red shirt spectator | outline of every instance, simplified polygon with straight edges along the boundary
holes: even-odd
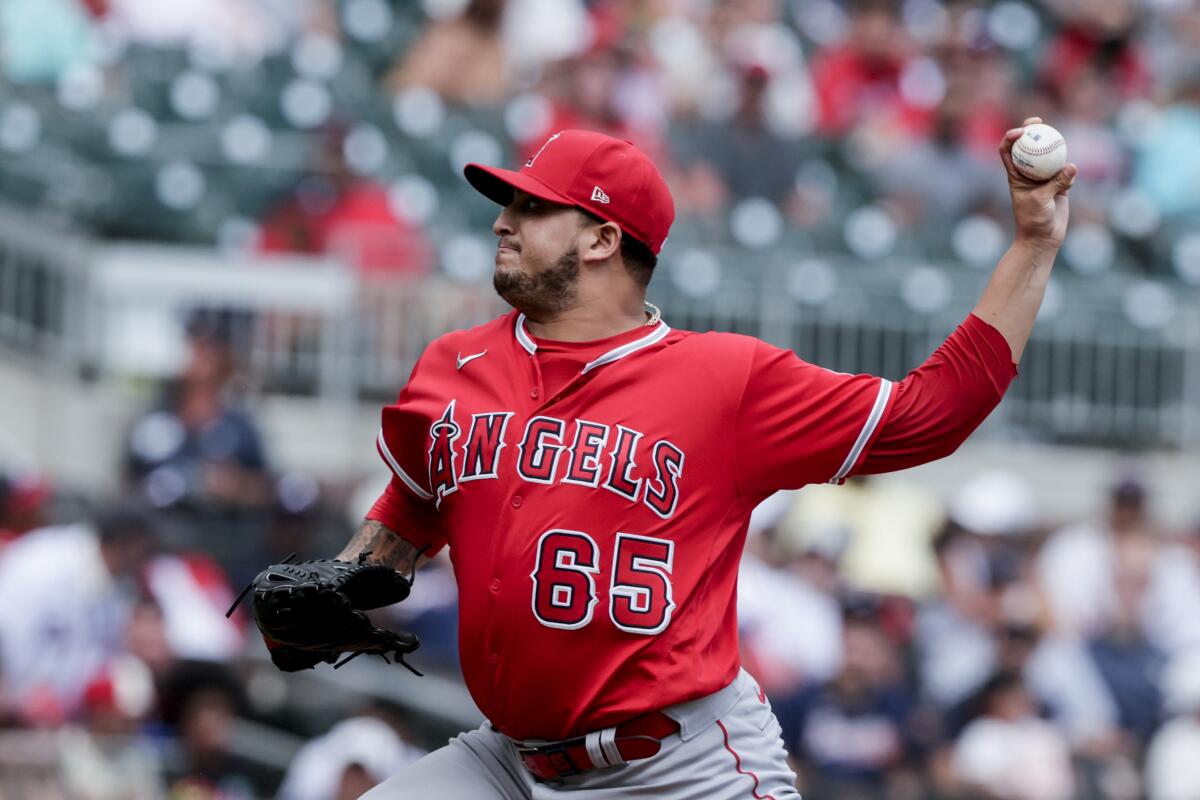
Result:
[[[313,254],[328,254],[340,257],[362,272],[404,274],[425,274],[433,263],[430,243],[420,229],[393,213],[386,188],[367,180],[359,180],[344,186],[302,184],[292,196],[267,216],[261,226],[259,246],[263,252],[295,252]]]
[[[26,532],[47,525],[47,514],[49,502],[53,495],[53,487],[48,478],[36,474],[30,473],[13,477],[0,476],[0,550]]]
[[[818,106],[818,130],[828,136],[847,132],[868,116],[897,119],[904,128],[924,128],[930,109],[919,108],[906,100],[900,90],[901,75],[909,58],[906,38],[889,3],[865,3],[854,12],[846,42],[825,49],[818,54],[812,66],[812,78]]]
[[[518,154],[523,161],[531,158],[553,132],[570,129],[592,130],[632,142],[651,157],[666,172],[670,172],[670,159],[663,137],[657,132],[630,120],[614,103],[624,74],[632,68],[628,62],[632,54],[618,49],[604,50],[612,43],[599,41],[588,55],[560,62],[552,66],[541,87],[550,104],[550,112],[545,125],[518,143]]]
[[[1123,98],[1147,96],[1152,88],[1151,75],[1145,56],[1128,35],[1109,35],[1077,25],[1070,25],[1063,28],[1056,38],[1048,45],[1039,70],[1039,78],[1060,100],[1068,95],[1068,90],[1085,70],[1098,70],[1106,76],[1109,87]]]
[[[432,248],[422,230],[394,213],[385,187],[354,172],[346,161],[343,150],[348,129],[343,123],[334,123],[326,129],[311,175],[300,182],[287,199],[269,213],[261,224],[259,246],[263,252],[291,252],[331,255],[342,259],[362,272],[416,275],[428,272],[432,264]]]

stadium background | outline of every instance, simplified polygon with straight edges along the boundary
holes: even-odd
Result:
[[[1061,129],[1079,168],[1070,231],[1019,379],[985,427],[954,458],[903,474],[773,498],[756,516],[738,597],[746,663],[770,691],[809,798],[1192,799],[1200,795],[1200,505],[1200,5],[1192,0],[905,0],[421,0],[6,0],[0,13],[0,798],[349,797],[478,719],[455,668],[454,586],[441,560],[418,575],[415,594],[389,620],[421,632],[423,680],[377,662],[286,677],[272,669],[244,617],[222,618],[235,590],[269,559],[335,553],[388,478],[372,447],[379,415],[430,338],[501,311],[490,285],[493,208],[459,178],[467,160],[513,164],[560,127],[593,127],[630,138],[656,157],[673,188],[680,214],[649,292],[672,326],[749,332],[835,369],[903,377],[968,311],[1011,234],[1005,187],[994,149],[1004,129],[1034,113]]]

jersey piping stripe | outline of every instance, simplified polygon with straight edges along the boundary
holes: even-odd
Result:
[[[414,492],[420,498],[426,500],[433,500],[433,495],[426,491],[409,476],[400,466],[389,450],[385,442],[382,429],[380,429],[377,439],[377,445],[379,450],[394,472],[410,490]]]
[[[753,782],[751,793],[755,800],[776,800],[772,794],[761,795],[757,792],[761,781],[755,772],[743,770],[739,754],[732,748],[728,730],[721,720],[717,720],[717,724],[723,732],[725,749],[732,754],[735,760],[735,768],[738,773],[752,778]]]
[[[855,442],[838,472],[830,479],[831,483],[844,479],[853,467],[866,445],[870,440],[880,420],[885,409],[892,390],[892,382],[885,379],[880,379],[880,385],[874,405]]]
[[[523,313],[518,315],[515,325],[515,336],[524,349],[532,355],[536,352],[537,347],[530,337],[525,327],[525,321],[526,317]]]
[[[603,354],[583,367],[580,374],[585,374],[595,368],[627,356],[638,350],[659,342],[669,334],[671,329],[665,322],[660,321],[652,332],[641,338],[625,344]],[[532,355],[536,353],[537,345],[529,335],[525,326],[526,317],[523,313],[518,315],[515,325],[515,335],[518,341],[525,350]]]
[[[656,328],[653,332],[642,338],[626,344],[607,352],[583,367],[580,374],[585,374],[594,368],[612,362],[629,355],[638,350],[654,344],[660,341],[668,335],[671,329],[665,322],[659,322]]]

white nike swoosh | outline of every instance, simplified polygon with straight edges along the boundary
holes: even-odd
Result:
[[[459,353],[456,358],[457,369],[460,370],[469,362],[485,355],[489,351],[485,350],[484,351],[464,357]]]

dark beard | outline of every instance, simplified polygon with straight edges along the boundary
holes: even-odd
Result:
[[[561,312],[570,307],[575,300],[580,261],[577,248],[572,247],[549,268],[533,275],[522,272],[503,272],[498,270],[494,273],[493,284],[498,295],[516,309],[528,315],[538,315]]]

